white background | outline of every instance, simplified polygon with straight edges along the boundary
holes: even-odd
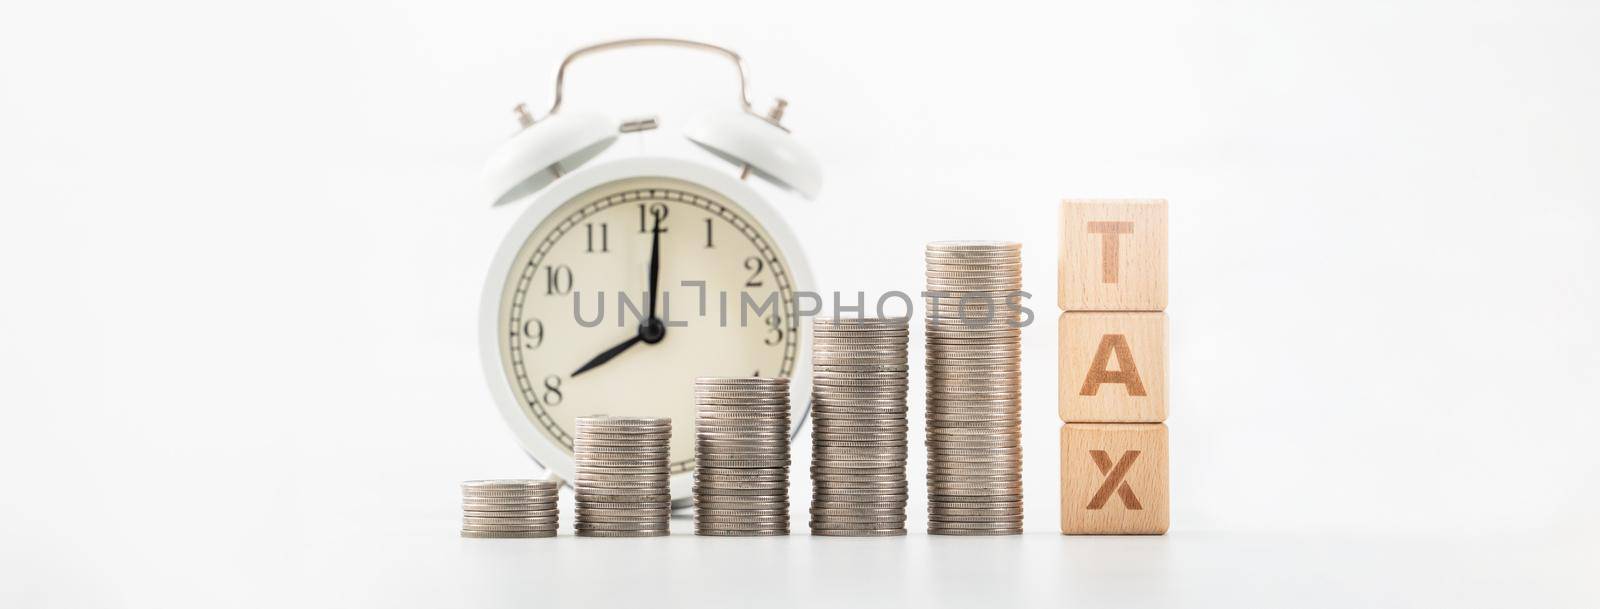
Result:
[[[19,3],[0,9],[0,565],[0,606],[527,606],[585,591],[613,601],[752,602],[765,592],[797,601],[957,602],[967,595],[1042,604],[1595,605],[1597,592],[1579,586],[1600,567],[1597,294],[1600,185],[1600,7],[1588,2],[1056,3],[1051,9],[995,2],[962,5],[594,3],[151,2]],[[747,56],[758,106],[778,94],[793,101],[785,123],[824,160],[826,186],[818,202],[779,198],[827,290],[918,291],[922,243],[947,237],[1021,240],[1038,322],[1025,333],[1027,534],[1021,540],[893,540],[828,546],[807,538],[718,546],[685,536],[613,547],[567,538],[546,544],[466,543],[454,537],[460,479],[535,474],[490,403],[476,353],[477,299],[489,257],[518,210],[488,208],[475,189],[483,159],[516,126],[508,109],[522,99],[543,112],[560,56],[581,44],[628,35],[675,35],[726,44]],[[1054,265],[1056,201],[1065,196],[1165,196],[1171,206],[1172,534],[1162,538],[1060,538],[1057,524]],[[567,104],[627,116],[658,113],[665,127],[611,152],[696,155],[675,134],[697,111],[732,106],[732,73],[714,58],[660,50],[595,59],[574,69]]]

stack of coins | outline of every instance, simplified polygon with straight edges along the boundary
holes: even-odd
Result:
[[[525,538],[552,537],[556,535],[558,520],[557,500],[559,484],[553,481],[533,480],[481,480],[463,482],[461,486],[463,497],[463,520],[461,536],[472,538]]]
[[[596,415],[577,417],[575,438],[576,478],[574,486],[576,498],[575,533],[580,536],[599,537],[640,537],[668,535],[671,506],[669,479],[669,448],[672,421],[665,417],[629,417]]]
[[[721,378],[701,377],[695,382],[696,424],[696,466],[693,492],[696,534],[722,536],[772,536],[789,534],[788,493],[790,422],[789,379],[750,377]]]
[[[844,536],[889,536],[905,534],[907,491],[907,362],[908,324],[905,318],[817,319],[813,322],[813,460],[811,470],[814,490],[810,524],[813,535]]]
[[[928,462],[929,533],[953,535],[1019,534],[1022,530],[1020,316],[1021,265],[1020,244],[1007,242],[960,241],[931,243],[926,247],[927,281],[927,400],[926,439]]]

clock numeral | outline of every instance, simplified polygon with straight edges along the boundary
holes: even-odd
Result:
[[[543,343],[545,335],[545,327],[541,320],[537,319],[531,319],[522,324],[521,332],[525,340],[522,344],[525,349],[532,350],[539,348]]]
[[[714,248],[713,233],[713,222],[711,218],[705,218],[706,234],[706,241],[705,248]]]
[[[758,277],[764,268],[764,261],[758,256],[750,256],[744,260],[744,269],[752,271],[752,274],[745,284],[745,287],[762,287],[765,283]]]
[[[667,228],[664,226],[669,210],[665,204],[661,203],[650,204],[647,211],[647,205],[641,202],[638,207],[639,209],[639,233],[649,233],[651,228],[651,223],[647,222],[647,213],[650,218],[653,218],[653,224],[659,227],[660,232],[667,232]]]
[[[779,344],[783,341],[785,334],[779,315],[775,313],[767,319],[768,335],[764,342],[768,346],[774,346]]]
[[[560,389],[561,383],[561,378],[557,375],[548,375],[544,381],[544,390],[543,399],[546,406],[559,406],[564,397]]]
[[[572,291],[574,280],[572,269],[565,265],[546,267],[547,283],[547,295],[566,295]]]
[[[593,223],[586,223],[587,237],[587,253],[594,253],[598,250],[595,249],[595,227]],[[608,224],[602,223],[599,230],[600,240],[600,247],[599,252],[604,253],[609,252],[608,243]]]

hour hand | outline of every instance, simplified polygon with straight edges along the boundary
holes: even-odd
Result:
[[[645,336],[639,334],[601,353],[590,360],[575,371],[571,376],[575,377],[589,370],[597,367],[607,362],[629,348],[643,341]]]

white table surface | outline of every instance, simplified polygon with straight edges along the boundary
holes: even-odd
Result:
[[[1600,565],[1593,540],[1552,535],[1471,537],[1245,533],[1177,531],[1162,537],[1065,537],[1031,522],[1028,534],[1006,537],[938,537],[914,531],[902,538],[825,538],[808,536],[802,518],[788,538],[709,538],[692,536],[692,523],[686,516],[674,517],[672,537],[636,539],[581,539],[570,534],[570,509],[564,505],[562,535],[548,540],[486,540],[457,538],[454,519],[386,523],[358,532],[322,549],[329,568],[316,585],[350,593],[349,601],[367,606],[468,607],[762,607],[785,606],[866,607],[1078,606],[1083,607],[1363,607],[1600,607],[1593,581]]]

